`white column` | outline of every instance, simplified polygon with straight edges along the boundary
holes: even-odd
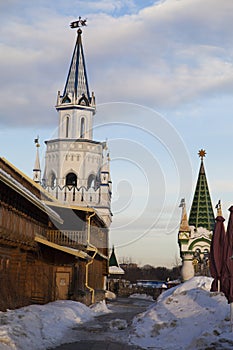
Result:
[[[193,259],[193,253],[191,252],[184,252],[182,258],[182,267],[181,272],[182,280],[185,281],[186,281],[194,277],[194,267],[192,263]]]

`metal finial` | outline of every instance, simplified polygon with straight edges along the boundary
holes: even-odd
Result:
[[[217,216],[222,216],[222,209],[221,200],[219,200],[215,208],[217,209]]]
[[[75,28],[79,28],[87,25],[86,23],[87,19],[82,19],[80,15],[79,18],[77,21],[71,22],[70,26],[72,29]]]
[[[38,135],[36,139],[34,139],[34,143],[36,144],[36,147],[40,147],[39,141],[39,137]]]
[[[198,152],[199,158],[200,156],[202,161],[203,159],[206,155],[206,151],[203,149],[202,149]]]
[[[185,206],[185,198],[182,198],[181,201],[180,205],[179,206],[179,207],[184,208]]]

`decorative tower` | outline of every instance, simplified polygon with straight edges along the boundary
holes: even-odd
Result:
[[[121,276],[125,274],[125,272],[120,266],[117,259],[115,252],[114,245],[109,259],[109,286],[111,291],[113,291],[117,292],[118,291],[114,290],[116,288],[116,284],[119,288],[119,281]],[[117,284],[116,283],[117,281]]]
[[[201,163],[197,182],[188,222],[187,217],[184,198],[181,202],[182,214],[178,237],[178,242],[180,249],[180,254],[182,261],[182,276],[183,280],[187,280],[191,278],[195,275],[209,275],[209,254],[212,235],[215,222],[214,214],[209,190],[203,160],[206,154],[206,153],[202,148],[198,154],[201,159]]]
[[[197,182],[195,191],[192,205],[189,218],[189,225],[197,227],[203,227],[209,231],[213,231],[215,223],[215,219],[212,204],[208,186],[204,165],[203,159],[207,153],[203,150],[199,150],[199,155],[201,159],[201,163]]]
[[[94,92],[90,95],[87,76],[84,53],[82,42],[82,32],[81,27],[86,25],[86,20],[82,20],[79,16],[79,20],[71,23],[71,28],[78,28],[77,33],[77,37],[63,93],[58,92],[56,108],[59,117],[58,130],[58,138],[46,141],[47,148],[45,159],[45,169],[43,181],[43,186],[60,201],[74,206],[90,206],[95,208],[103,218],[107,225],[109,226],[111,222],[111,182],[106,142],[93,141],[93,118],[96,111],[95,99]]]
[[[40,148],[39,139],[39,135],[34,141],[36,145],[36,156],[33,172],[33,179],[36,183],[40,183],[41,181],[41,172],[39,156],[39,146]]]

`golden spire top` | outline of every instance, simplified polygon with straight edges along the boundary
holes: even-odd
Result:
[[[206,151],[204,149],[200,149],[202,150],[199,150],[198,154],[201,159],[202,161],[203,159],[206,155]]]

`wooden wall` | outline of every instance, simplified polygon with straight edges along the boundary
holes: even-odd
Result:
[[[34,239],[36,234],[46,237],[46,229],[55,229],[47,214],[19,193],[0,181],[0,310],[12,309],[35,303],[45,303],[59,299],[72,299],[81,301],[89,305],[91,298],[90,291],[85,287],[86,273],[86,265],[87,261],[64,252],[36,242]],[[107,261],[98,255],[96,255],[95,259],[89,267],[88,284],[95,289],[96,300],[100,300],[104,298],[104,277],[108,272],[108,268]],[[108,255],[108,230],[100,226],[104,224],[98,222],[92,232],[96,245],[103,254]],[[29,190],[33,191],[35,196],[39,196],[39,189],[33,189],[32,184],[27,182],[20,174],[14,174],[14,170],[10,170],[8,165],[3,164],[6,170],[19,181]],[[78,222],[83,229],[86,218],[86,213],[82,212]],[[0,158],[0,167],[2,166]]]

